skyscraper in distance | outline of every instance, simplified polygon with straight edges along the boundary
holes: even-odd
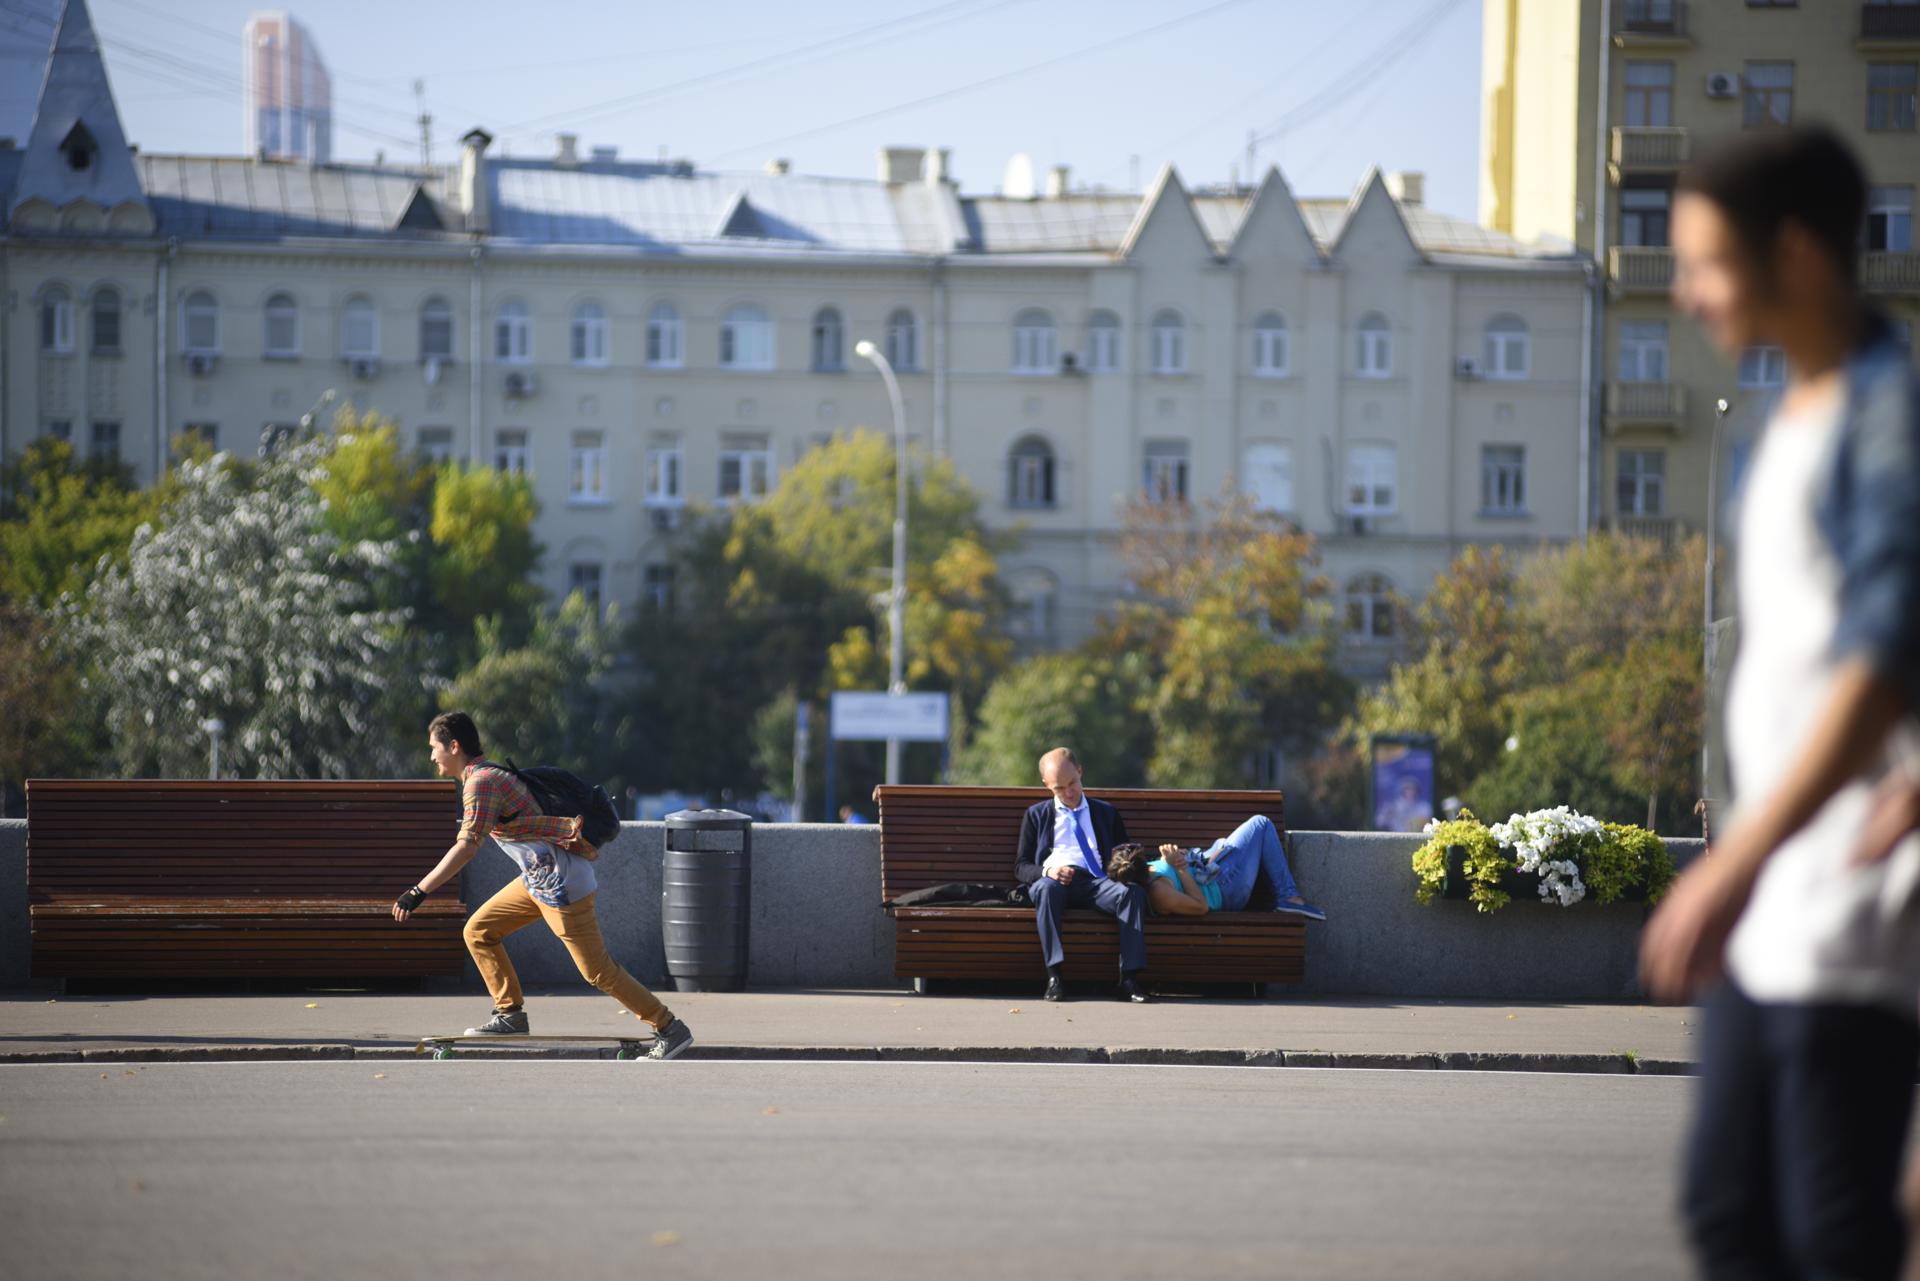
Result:
[[[255,11],[246,22],[243,39],[243,146],[248,155],[325,164],[331,162],[331,81],[318,49],[309,32],[286,11]]]

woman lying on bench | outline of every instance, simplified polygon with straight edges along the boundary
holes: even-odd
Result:
[[[1115,845],[1107,864],[1107,876],[1123,884],[1146,884],[1151,908],[1160,915],[1201,915],[1213,911],[1245,911],[1259,871],[1264,866],[1275,893],[1275,911],[1325,921],[1326,913],[1298,894],[1276,826],[1267,817],[1258,814],[1204,851],[1166,844],[1159,847],[1159,858],[1139,842]]]

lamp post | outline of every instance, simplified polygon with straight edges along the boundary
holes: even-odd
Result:
[[[893,417],[895,445],[896,501],[893,528],[892,579],[888,610],[890,641],[889,694],[898,695],[906,693],[904,675],[904,607],[906,595],[907,473],[905,420],[899,387],[890,363],[872,341],[862,340],[855,345],[855,355],[876,365],[888,392]],[[891,785],[900,782],[901,762],[901,741],[897,738],[888,738],[885,781]]]
[[[1717,458],[1722,428],[1730,407],[1727,398],[1716,399],[1714,425],[1710,438],[1703,613],[1703,677],[1710,697],[1717,654],[1714,613],[1714,579],[1717,530],[1716,506],[1718,471]],[[1711,733],[1703,734],[1702,754],[1701,803],[1710,807],[1711,775]]]
[[[210,735],[210,755],[209,778],[218,780],[220,774],[220,743],[224,728],[224,722],[218,718],[208,718],[202,722],[201,728]]]

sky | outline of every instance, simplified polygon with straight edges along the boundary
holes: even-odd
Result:
[[[1170,160],[1190,186],[1247,180],[1250,132],[1255,176],[1277,163],[1299,196],[1348,195],[1370,166],[1425,172],[1428,205],[1469,219],[1476,214],[1481,5],[1475,0],[905,0],[878,7],[835,0],[738,0],[728,5],[501,0],[312,0],[289,10],[311,33],[335,81],[335,159],[417,160],[420,146],[413,82],[422,80],[436,163],[451,161],[460,135],[478,124],[511,156],[550,155],[558,130],[578,133],[581,147],[616,146],[624,157],[688,157],[704,170],[754,169],[779,156],[803,173],[873,178],[880,146],[947,146],[963,192],[997,192],[1010,157],[1029,154],[1037,171],[1068,164],[1072,183],[1138,191]],[[91,8],[128,138],[149,153],[237,154],[241,148],[240,35],[252,5],[221,0],[93,0]],[[58,0],[0,0],[0,133],[25,141]]]

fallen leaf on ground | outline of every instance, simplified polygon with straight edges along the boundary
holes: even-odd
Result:
[[[669,1230],[652,1232],[650,1240],[655,1247],[668,1247],[680,1245],[682,1238],[678,1232]]]
[[[1022,1011],[1020,1007],[1014,1007],[1007,1011],[1011,1014],[1020,1014]]]
[[[100,1075],[100,1079],[108,1079],[108,1074],[103,1071]]]
[[[1506,1016],[1509,1020],[1513,1020],[1517,1018],[1517,1015],[1511,1013]]]
[[[780,1110],[776,1107],[770,1106],[763,1110],[763,1115],[772,1116],[778,1115]]]
[[[379,1080],[385,1079],[387,1074],[383,1072],[381,1073],[375,1073],[372,1079]]]
[[[311,1009],[319,1008],[319,1003],[307,1003],[304,1008]]]

